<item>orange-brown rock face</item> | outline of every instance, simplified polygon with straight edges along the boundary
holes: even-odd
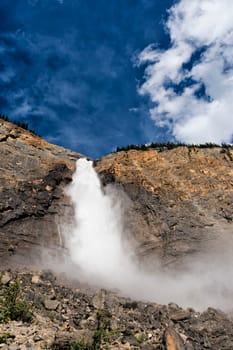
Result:
[[[56,221],[58,217],[62,214],[67,203],[67,199],[64,195],[63,189],[65,184],[70,181],[75,165],[75,161],[82,155],[48,143],[35,135],[13,124],[0,120],[0,219],[0,256],[13,254],[26,249],[38,244],[48,246],[49,242],[58,242],[58,235]]]
[[[145,151],[130,150],[107,155],[100,160],[96,161],[96,169],[99,173],[104,184],[111,183],[125,192],[129,199],[126,208],[125,216],[126,228],[134,241],[138,254],[145,259],[158,256],[167,263],[171,263],[188,254],[202,250],[213,240],[225,233],[233,234],[233,151],[229,148],[197,148],[179,147],[171,150],[160,150],[152,149]],[[63,214],[66,207],[70,208],[69,200],[64,193],[64,187],[71,179],[75,166],[75,162],[82,155],[48,143],[35,135],[10,123],[0,120],[0,240],[0,257],[27,250],[35,245],[47,246],[51,243],[58,244],[59,240],[57,221]]]
[[[179,147],[174,149],[161,151],[153,149],[145,151],[130,150],[108,155],[99,161],[96,166],[106,182],[113,182],[121,186],[131,200],[131,207],[128,211],[127,215],[131,228],[131,232],[135,236],[138,248],[138,252],[147,257],[156,254],[170,262],[189,253],[198,251],[204,248],[205,242],[214,239],[223,233],[233,234],[233,154],[232,149],[220,148],[197,148]]]

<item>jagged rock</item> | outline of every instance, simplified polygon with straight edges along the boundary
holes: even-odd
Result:
[[[98,310],[102,310],[104,308],[105,298],[105,291],[102,289],[100,289],[96,295],[94,297],[92,302],[93,302],[94,307]]]
[[[35,284],[39,284],[42,283],[42,282],[39,275],[33,275],[31,281],[31,282]]]
[[[6,272],[3,274],[2,275],[0,279],[0,282],[5,285],[9,283],[12,279],[12,275],[8,272]]]
[[[45,308],[48,310],[56,310],[58,307],[59,306],[59,302],[57,300],[45,299],[44,304]]]
[[[191,312],[187,310],[180,310],[176,312],[175,312],[170,315],[170,319],[173,321],[182,321],[186,319],[189,319],[191,316]]]
[[[165,333],[165,336],[166,350],[185,350],[184,344],[181,337],[180,336],[173,328],[168,328]]]
[[[20,347],[17,345],[9,345],[8,348],[8,350],[20,350]]]

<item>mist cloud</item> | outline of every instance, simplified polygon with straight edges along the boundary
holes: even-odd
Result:
[[[227,311],[232,311],[233,282],[232,277],[232,252],[233,244],[232,235],[228,227],[213,227],[213,237],[216,230],[216,239],[208,243],[208,249],[203,249],[202,253],[188,256],[183,260],[182,266],[172,266],[164,267],[159,259],[154,258],[149,271],[137,258],[133,244],[129,241],[130,233],[126,228],[127,213],[129,202],[125,194],[111,186],[105,187],[103,192],[101,182],[92,166],[92,162],[85,159],[79,159],[72,181],[67,190],[73,204],[74,216],[72,224],[66,217],[62,218],[62,225],[60,225],[61,239],[68,252],[65,259],[55,264],[57,269],[61,269],[74,279],[90,283],[92,285],[117,290],[124,295],[138,299],[166,304],[172,301],[184,307],[193,307],[201,311],[209,306],[219,307]]]
[[[147,47],[139,54],[139,64],[146,64],[145,79],[138,92],[143,95],[148,94],[154,105],[150,110],[150,114],[156,125],[168,127],[175,138],[180,141],[192,143],[217,142],[231,142],[233,133],[233,120],[231,116],[233,105],[233,2],[229,0],[182,0],[170,9],[166,27],[170,37],[171,45],[166,51],[152,45]]]

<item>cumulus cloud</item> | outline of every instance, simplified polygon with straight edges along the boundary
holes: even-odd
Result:
[[[231,142],[233,134],[233,119],[231,115],[233,107],[233,0],[181,0],[170,9],[166,27],[170,37],[170,47],[164,50],[152,45],[144,49],[139,56],[139,64],[146,64],[145,79],[138,92],[143,95],[149,95],[154,105],[150,110],[150,114],[156,125],[163,127],[168,127],[172,134],[177,140],[190,143],[217,142]]]

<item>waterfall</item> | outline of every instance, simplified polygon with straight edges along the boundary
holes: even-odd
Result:
[[[232,258],[233,240],[229,239],[221,245],[216,241],[217,248],[202,255],[193,256],[184,260],[183,269],[178,270],[174,268],[164,271],[159,263],[155,265],[153,274],[139,267],[133,258],[133,248],[128,244],[124,236],[125,232],[122,217],[122,202],[115,192],[108,191],[108,188],[103,190],[101,183],[91,161],[84,159],[78,159],[72,182],[68,187],[68,193],[71,198],[75,212],[72,228],[68,227],[63,233],[66,239],[66,245],[72,265],[69,272],[78,279],[82,276],[84,280],[98,286],[117,289],[124,294],[134,298],[162,303],[175,302],[184,307],[190,306],[202,310],[211,305],[225,309],[232,309],[233,284],[232,279]]]
[[[124,232],[122,222],[121,204],[119,200],[108,194],[103,191],[101,183],[91,161],[84,159],[78,159],[77,164],[76,171],[73,177],[73,181],[69,187],[68,193],[71,197],[74,206],[75,214],[75,224],[68,243],[71,258],[89,277],[102,282],[113,287],[119,287],[127,271],[132,268],[132,263],[126,251],[127,244],[123,242],[124,236]]]

